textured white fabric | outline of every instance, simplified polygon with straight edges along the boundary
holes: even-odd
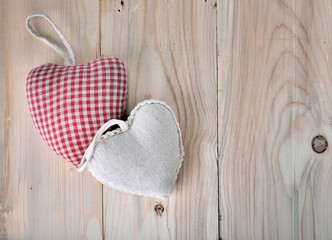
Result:
[[[61,56],[61,57],[64,61],[64,65],[67,66],[74,66],[76,65],[76,61],[74,53],[70,45],[60,30],[54,23],[47,14],[46,14],[42,12],[36,12],[29,15],[26,20],[26,27],[30,34],[36,38],[42,41],[50,47]],[[67,55],[60,47],[55,44],[50,42],[49,40],[45,38],[40,36],[37,32],[35,32],[29,23],[31,18],[35,18],[33,17],[41,17],[46,19],[51,25],[52,26],[66,48],[68,52],[68,57]]]
[[[168,196],[174,189],[177,176],[182,164],[184,154],[181,133],[178,122],[169,106],[165,103],[155,100],[146,100],[135,107],[127,121],[128,129],[119,128],[111,132],[105,134],[93,145],[93,151],[89,150],[90,159],[87,164],[90,172],[102,183],[124,192],[135,194],[162,198]]]
[[[97,142],[97,141],[101,140],[101,138],[104,132],[111,127],[115,125],[118,125],[121,129],[122,131],[126,131],[128,128],[128,124],[125,122],[121,120],[115,119],[111,119],[100,128],[95,135],[93,140],[86,151],[85,152],[78,170],[80,172],[82,172],[85,168],[87,164],[90,160],[91,159],[95,149]]]

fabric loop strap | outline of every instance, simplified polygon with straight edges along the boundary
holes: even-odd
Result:
[[[64,65],[67,66],[75,66],[76,64],[75,56],[73,51],[70,45],[60,30],[54,23],[50,18],[49,16],[44,13],[40,12],[36,12],[29,15],[26,20],[26,27],[30,34],[36,38],[42,41],[50,47],[61,56],[61,57],[64,61]],[[29,22],[32,17],[42,17],[46,19],[51,25],[59,37],[66,48],[68,53],[68,55],[58,46],[47,39],[39,35],[31,26]]]
[[[87,164],[91,159],[92,157],[97,143],[100,139],[105,131],[111,127],[111,126],[118,125],[122,131],[123,132],[127,131],[128,129],[128,124],[122,120],[112,119],[106,123],[99,129],[95,135],[93,140],[85,152],[85,153],[81,161],[78,171],[81,172],[84,170]]]

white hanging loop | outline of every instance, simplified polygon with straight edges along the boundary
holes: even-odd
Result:
[[[97,143],[100,139],[104,132],[112,126],[117,125],[119,126],[123,133],[124,132],[128,130],[128,124],[122,120],[112,119],[106,123],[99,129],[95,135],[93,140],[85,152],[85,153],[81,161],[80,165],[78,169],[79,172],[82,172],[85,168],[87,164],[91,159],[94,153],[95,148]]]
[[[49,16],[44,13],[40,12],[36,12],[29,15],[26,20],[26,27],[30,34],[36,38],[42,41],[50,47],[61,56],[61,57],[64,61],[64,65],[67,66],[75,66],[76,64],[75,56],[73,51],[70,45],[60,30],[54,23],[50,18]],[[51,25],[54,29],[57,34],[66,48],[68,52],[68,55],[58,46],[47,39],[39,35],[31,26],[29,22],[32,17],[42,17],[46,19]]]

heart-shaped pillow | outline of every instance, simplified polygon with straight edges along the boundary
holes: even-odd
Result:
[[[29,15],[26,20],[26,27],[32,36],[42,41],[49,46],[60,55],[64,62],[65,67],[54,64],[46,64],[32,70],[28,76],[26,88],[28,101],[30,110],[34,123],[42,137],[54,151],[76,167],[78,167],[85,152],[99,128],[110,119],[121,117],[126,107],[127,96],[128,94],[126,73],[124,65],[121,60],[114,58],[100,58],[86,64],[76,66],[76,61],[74,52],[69,43],[60,30],[46,14],[41,12],[37,12]],[[48,21],[58,35],[66,49],[67,53],[63,51],[60,47],[41,36],[30,26],[30,20],[36,17],[41,17]]]
[[[86,152],[86,161],[83,167],[88,164],[88,169],[98,181],[111,187],[129,193],[162,198],[167,196],[173,191],[179,170],[182,164],[184,154],[181,133],[178,123],[171,109],[166,103],[155,100],[146,100],[136,106],[126,122],[116,120],[109,121],[98,133],[102,133],[112,125],[119,125],[120,128],[102,135],[96,135],[95,139]]]
[[[106,122],[111,119],[121,117],[126,107],[127,95],[127,81],[125,67],[121,60],[114,58],[100,58],[83,65],[62,67],[54,64],[49,64],[43,65],[32,70],[27,79],[26,91],[30,110],[34,123],[42,137],[55,152],[69,162],[78,167],[85,151],[91,142],[98,129]]]

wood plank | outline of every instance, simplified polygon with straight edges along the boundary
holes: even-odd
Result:
[[[32,38],[25,28],[25,20],[28,14],[34,11],[44,11],[51,17],[64,33],[74,48],[79,63],[95,58],[98,51],[99,35],[99,3],[90,1],[53,1],[49,0],[43,1],[21,1],[17,0],[9,1],[1,0],[1,27],[2,33],[0,37],[1,47],[0,63],[1,69],[0,84],[1,88],[0,119],[1,194],[0,199],[0,239],[102,239],[102,186],[88,174],[79,174],[76,169],[72,168],[63,160],[56,156],[42,140],[33,125],[28,108],[25,91],[25,82],[29,72],[33,68],[48,62],[62,64],[61,59],[49,48],[39,41]],[[41,20],[39,21],[33,20],[32,24],[42,34],[59,43],[50,26]]]
[[[216,10],[214,1],[167,1],[163,0],[155,1],[132,0],[114,1],[103,0],[101,7],[101,55],[115,56],[124,60],[127,68],[129,79],[129,110],[144,99],[154,98],[166,101],[173,109],[180,122],[183,135],[186,155],[175,190],[169,198],[162,201],[166,210],[160,218],[154,210],[157,199],[134,196],[104,187],[104,235],[106,239],[218,239],[218,220],[217,163],[216,159],[217,139],[217,87],[216,64]]]
[[[312,138],[320,134],[324,135],[330,142],[332,138],[331,121],[331,61],[331,1],[243,1],[230,0],[219,1],[218,28],[218,36],[219,122],[220,168],[220,207],[222,216],[220,234],[223,239],[332,239],[332,232],[329,228],[332,223],[332,180],[331,163],[332,152],[329,147],[323,154],[316,154],[311,147]]]

